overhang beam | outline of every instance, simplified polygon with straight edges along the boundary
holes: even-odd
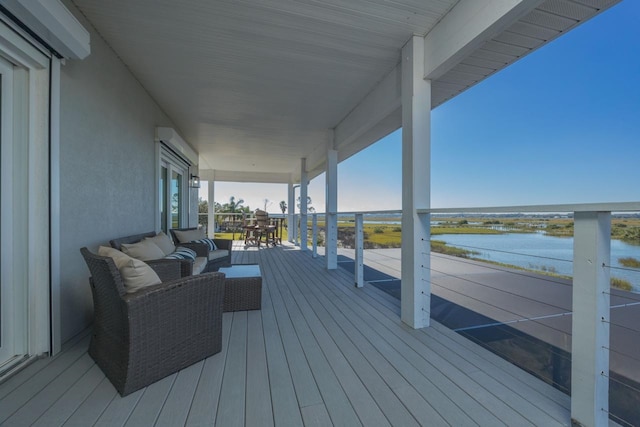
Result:
[[[199,175],[202,180],[207,180],[211,179],[215,176],[215,182],[234,182],[257,183],[274,183],[289,184],[291,175],[289,172],[283,173],[256,172],[240,171],[235,171],[204,169],[199,169]]]
[[[460,1],[425,37],[424,59],[425,79],[435,80],[442,76],[487,41],[505,30],[538,6],[544,0],[490,0],[486,1]]]
[[[339,160],[343,160],[368,146],[401,126],[401,115],[395,114],[396,120],[389,124],[383,129],[378,126],[383,121],[401,108],[401,68],[399,63],[394,69],[389,72],[335,128],[335,147],[339,153]],[[371,129],[378,129],[375,135],[371,135]]]

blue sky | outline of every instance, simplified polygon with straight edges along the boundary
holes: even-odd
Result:
[[[431,170],[431,206],[437,208],[600,202],[640,201],[640,0],[624,1],[435,109],[432,113]],[[401,209],[401,129],[338,165],[339,193],[338,207],[340,211]],[[216,201],[223,202],[231,195],[242,198],[252,208],[263,207],[266,197],[269,211],[277,212],[279,200],[286,200],[286,186],[270,185],[216,183]],[[324,174],[311,181],[309,193],[317,210],[324,211]]]

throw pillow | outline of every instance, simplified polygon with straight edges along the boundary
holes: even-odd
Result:
[[[160,284],[161,280],[157,274],[152,268],[142,261],[131,257],[122,252],[110,247],[100,246],[97,254],[101,256],[111,257],[119,270],[125,286],[126,292],[132,293],[149,286]]]
[[[131,257],[144,261],[157,259],[161,259],[165,256],[164,252],[151,240],[145,239],[141,241],[133,244],[122,244],[122,252],[123,252]]]
[[[202,243],[207,245],[209,249],[209,251],[215,251],[217,248],[213,240],[208,238],[203,239],[195,240],[192,242],[197,243]]]
[[[179,247],[176,248],[175,252],[165,257],[165,259],[186,259],[190,260],[195,261],[196,257],[196,252],[189,248],[179,246]]]
[[[152,237],[148,237],[143,240],[150,240],[159,247],[163,252],[165,256],[170,254],[174,252],[176,247],[173,243],[170,237],[165,234],[165,233],[161,231],[156,236]]]
[[[186,243],[195,240],[207,238],[206,237],[203,229],[195,229],[193,230],[187,230],[183,231],[173,230],[173,232],[178,241],[177,243]]]

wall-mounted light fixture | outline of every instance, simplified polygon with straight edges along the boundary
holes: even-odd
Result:
[[[189,185],[191,188],[200,188],[200,177],[192,174],[190,174],[190,178]]]

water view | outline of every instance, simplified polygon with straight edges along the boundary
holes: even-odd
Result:
[[[444,234],[435,236],[434,239],[443,241],[448,245],[474,251],[473,257],[479,259],[511,265],[534,270],[538,270],[570,276],[572,276],[573,237],[555,237],[539,233],[474,234]],[[619,262],[621,258],[633,258],[640,259],[640,246],[629,244],[619,240],[611,239],[611,276],[621,278],[631,283],[635,292],[640,292],[640,270],[627,269]]]

